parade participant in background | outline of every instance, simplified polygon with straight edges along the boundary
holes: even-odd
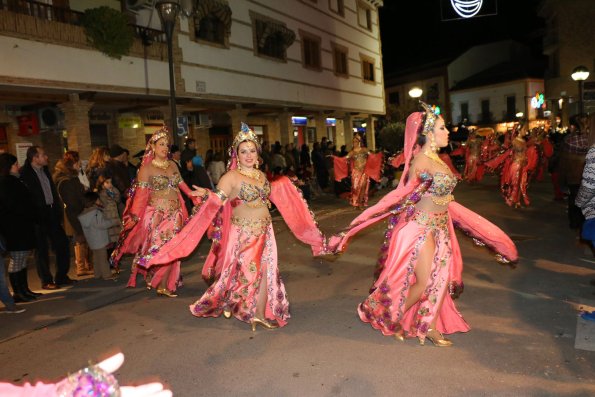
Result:
[[[137,274],[141,274],[145,280],[148,289],[156,288],[157,295],[174,297],[180,281],[180,260],[174,260],[155,265],[147,265],[147,258],[159,252],[160,247],[176,235],[181,229],[188,216],[181,192],[189,196],[191,191],[183,181],[174,162],[169,160],[168,130],[164,127],[154,133],[148,142],[136,180],[132,187],[123,216],[123,228],[116,248],[112,253],[112,263],[117,267],[123,254],[135,254],[133,261],[128,287],[135,287]]]
[[[485,163],[485,166],[494,170],[502,166],[500,181],[500,186],[501,192],[507,205],[516,208],[521,208],[521,198],[526,206],[530,206],[530,201],[527,193],[528,181],[528,177],[527,144],[525,138],[527,134],[526,124],[521,123],[516,128],[515,135],[510,144],[510,148],[500,155],[493,159]]]
[[[406,122],[404,151],[405,167],[398,187],[352,221],[344,232],[330,239],[329,249],[339,254],[346,249],[349,239],[361,230],[385,218],[389,218],[388,226],[375,273],[375,279],[369,295],[358,307],[359,318],[386,335],[393,335],[401,341],[408,337],[417,337],[422,345],[427,338],[436,346],[445,347],[453,344],[442,335],[468,331],[469,327],[456,308],[453,300],[463,291],[461,253],[454,230],[454,224],[479,241],[498,252],[497,259],[503,262],[514,261],[518,256],[515,245],[500,229],[485,219],[455,202],[452,193],[457,181],[446,165],[437,154],[439,148],[447,146],[449,133],[442,118],[434,113],[432,108],[422,103],[426,112],[411,113]]]
[[[258,168],[258,154],[260,147],[256,134],[243,122],[242,129],[236,136],[230,149],[230,160],[227,173],[222,176],[215,192],[196,187],[194,194],[202,198],[200,208],[183,229],[154,256],[148,260],[149,264],[166,263],[189,255],[194,249],[214,218],[211,233],[213,243],[202,272],[203,277],[208,283],[212,283],[203,296],[190,306],[191,313],[198,317],[218,317],[223,313],[226,318],[233,316],[239,320],[251,324],[252,330],[259,326],[270,329],[285,325],[290,316],[285,288],[278,269],[276,244],[269,211],[271,201],[276,206],[291,230],[299,240],[311,246],[315,255],[325,254],[325,238],[319,230],[307,205],[296,188],[284,175],[270,183]]]
[[[368,192],[370,183],[369,179],[371,178],[378,182],[381,176],[382,160],[382,153],[372,154],[363,143],[363,138],[361,134],[356,133],[353,138],[353,149],[344,157],[332,156],[334,164],[334,176],[336,183],[349,176],[349,168],[351,168],[351,191],[350,204],[354,207],[361,209],[367,207],[368,197]]]
[[[465,149],[465,169],[463,175],[464,180],[470,183],[480,182],[482,177],[482,172],[478,172],[482,142],[477,135],[476,131],[474,130],[469,133],[467,141],[464,147]]]

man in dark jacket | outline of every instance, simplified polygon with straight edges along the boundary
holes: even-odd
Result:
[[[63,205],[60,200],[48,169],[48,157],[45,153],[44,149],[38,146],[32,146],[27,151],[27,158],[24,165],[20,171],[21,178],[30,191],[37,213],[38,222],[35,227],[36,247],[36,265],[43,289],[57,289],[59,285],[69,285],[75,282],[68,277],[70,262],[70,255],[69,242],[62,225],[63,221]],[[56,257],[56,277],[52,276],[49,263],[49,251],[48,238]]]
[[[117,188],[120,193],[121,200],[125,205],[127,197],[127,192],[131,185],[131,181],[128,170],[128,164],[126,150],[119,145],[115,144],[110,147],[109,151],[110,159],[107,166],[109,172],[112,177],[112,184]]]

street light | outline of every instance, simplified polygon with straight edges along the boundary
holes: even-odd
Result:
[[[171,118],[171,130],[175,141],[178,141],[177,124],[176,104],[175,93],[174,75],[173,62],[173,45],[172,41],[174,28],[181,8],[179,3],[177,1],[159,0],[155,6],[158,12],[161,21],[162,27],[165,32],[167,41],[169,70],[170,94]]]
[[[578,82],[579,107],[579,115],[584,113],[583,104],[583,81],[589,77],[589,70],[584,66],[577,66],[573,71],[571,75],[572,79]]]
[[[410,89],[408,93],[411,98],[415,99],[419,98],[423,94],[423,90],[421,88],[417,87],[414,87]]]

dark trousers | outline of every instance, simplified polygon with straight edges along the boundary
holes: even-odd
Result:
[[[568,188],[569,192],[568,199],[568,214],[569,224],[570,228],[575,229],[580,229],[584,221],[584,217],[580,208],[575,205],[575,201],[580,185],[570,185],[569,183]]]
[[[56,257],[56,273],[55,282],[59,283],[66,280],[70,265],[70,256],[69,241],[60,223],[51,207],[47,206],[42,222],[35,226],[36,242],[36,247],[35,256],[38,275],[43,285],[53,283],[54,279],[50,270],[49,255],[49,250],[50,246]]]

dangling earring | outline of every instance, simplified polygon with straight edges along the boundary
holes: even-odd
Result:
[[[259,169],[260,164],[260,160],[258,159],[257,159],[254,166],[255,169]]]
[[[430,136],[430,150],[433,152],[438,152],[438,151],[434,138],[433,134],[431,135]]]
[[[238,171],[241,171],[241,165],[238,160],[237,167]]]

